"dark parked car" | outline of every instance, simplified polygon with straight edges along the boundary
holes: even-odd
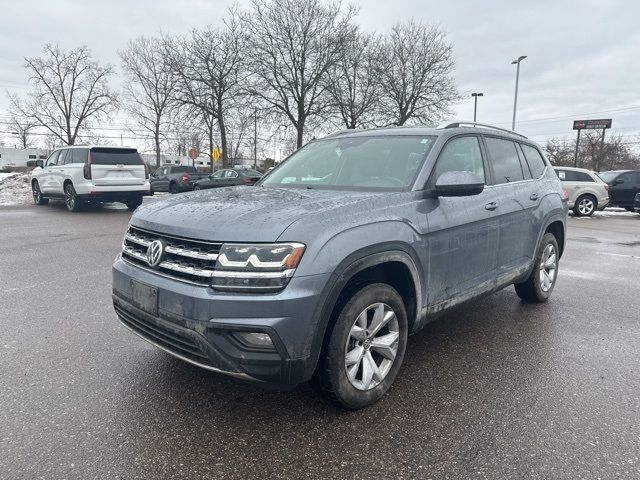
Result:
[[[176,193],[193,190],[193,186],[197,180],[208,177],[208,173],[200,173],[194,166],[178,165],[164,165],[156,170],[150,177],[150,181],[151,193],[156,192],[165,192]]]
[[[195,182],[193,189],[197,190],[222,187],[244,185],[254,185],[262,177],[261,173],[255,170],[247,169],[222,169],[224,170],[219,170],[205,178],[199,180]]]
[[[609,206],[618,206],[632,212],[634,211],[634,199],[637,193],[640,193],[640,170],[620,170],[618,171],[612,171],[602,172],[598,174],[609,186],[609,197],[610,199]]]
[[[517,295],[529,302],[546,302],[554,288],[564,247],[568,206],[558,178],[536,143],[511,132],[478,124],[476,128],[457,123],[440,128],[392,128],[341,132],[305,145],[262,179],[253,189],[224,188],[175,196],[142,206],[133,214],[113,269],[113,303],[119,319],[127,328],[168,353],[202,368],[242,378],[290,387],[310,379],[328,397],[354,410],[374,403],[389,390],[402,364],[408,336],[456,305],[514,284]]]
[[[640,193],[639,193],[637,194],[636,194],[634,202],[634,209],[636,213],[640,213]]]

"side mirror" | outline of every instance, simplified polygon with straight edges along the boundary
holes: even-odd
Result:
[[[618,178],[616,180],[615,178],[614,185],[616,185],[624,183],[624,179]]]
[[[36,160],[35,165],[36,167],[43,168],[44,166],[44,164],[43,160]]]
[[[442,174],[438,177],[435,187],[436,195],[441,197],[471,196],[480,194],[483,190],[485,185],[483,180],[478,176],[470,172],[462,171],[450,171]]]

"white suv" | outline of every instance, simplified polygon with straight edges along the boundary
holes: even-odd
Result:
[[[38,160],[32,174],[31,182],[34,202],[39,205],[46,205],[50,198],[64,199],[67,209],[71,211],[78,211],[83,203],[116,201],[125,203],[130,210],[137,208],[142,202],[142,197],[149,194],[149,169],[136,149],[128,148],[93,146],[70,146],[53,151],[45,161]]]
[[[556,173],[561,181],[563,187],[567,192],[569,197],[568,201],[568,205],[573,211],[576,216],[590,216],[597,210],[603,210],[609,203],[608,184],[604,181],[594,172],[586,169],[567,167],[554,167]]]

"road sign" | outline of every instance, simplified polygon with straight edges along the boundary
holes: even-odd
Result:
[[[575,120],[573,123],[573,130],[590,129],[604,129],[611,128],[612,123],[612,119],[594,119],[590,120]]]
[[[211,153],[211,157],[216,163],[219,159],[220,157],[220,152],[218,148],[216,147],[215,146]]]
[[[199,155],[199,150],[195,148],[190,148],[188,152],[188,155],[191,160],[195,160]]]

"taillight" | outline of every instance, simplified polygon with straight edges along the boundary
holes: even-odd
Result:
[[[91,153],[89,150],[87,157],[87,159],[84,165],[83,170],[83,174],[85,179],[91,179]]]
[[[243,184],[248,185],[252,183],[252,180],[250,178],[244,177],[243,180]]]
[[[190,179],[189,174],[187,173],[183,173],[181,177],[182,182],[188,182]]]
[[[567,201],[569,200],[569,196],[568,192],[564,187],[562,190],[563,197],[562,195],[563,200]]]
[[[608,191],[609,189],[609,185],[605,183],[604,186],[605,190]]]

